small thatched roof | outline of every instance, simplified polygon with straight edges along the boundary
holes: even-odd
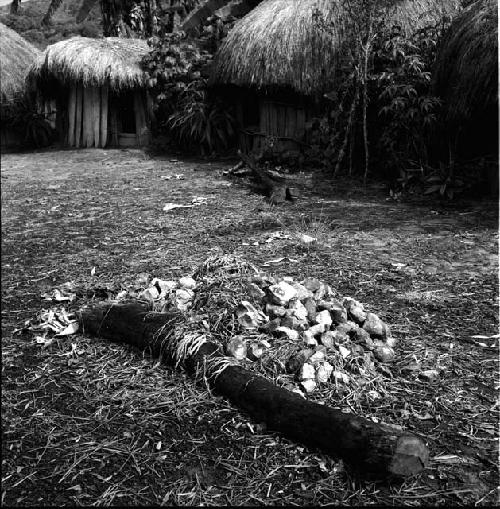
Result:
[[[0,82],[1,98],[1,104],[9,102],[25,90],[25,79],[30,67],[39,55],[40,51],[24,39],[15,31],[0,23],[0,66],[1,78]]]
[[[230,84],[242,86],[253,86],[259,88],[288,87],[303,95],[315,95],[323,92],[323,87],[331,86],[337,64],[342,42],[342,4],[340,0],[265,0],[235,24],[218,51],[214,60],[211,79],[211,84]],[[439,18],[443,14],[451,15],[457,11],[459,0],[393,0],[394,5],[388,10],[388,18],[392,24],[397,24],[407,31],[411,31]],[[318,28],[318,24],[313,21],[313,13],[317,8],[323,15],[324,19],[339,28],[331,35]]]
[[[55,80],[64,83],[79,82],[87,86],[100,86],[107,84],[114,89],[133,88],[145,86],[145,74],[141,65],[142,58],[150,50],[145,40],[113,37],[98,39],[83,37],[75,37],[49,45],[31,69],[28,78],[32,86],[43,85],[44,81]]]
[[[498,106],[498,16],[496,0],[478,0],[465,9],[453,22],[439,50],[434,71],[434,82],[435,92],[443,99],[447,120],[453,122],[461,122],[474,116],[479,116],[488,111],[496,113]]]

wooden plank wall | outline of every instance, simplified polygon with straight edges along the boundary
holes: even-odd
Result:
[[[69,146],[80,147],[102,147],[106,146],[108,137],[108,87],[85,87],[80,84],[75,84],[71,86],[68,96],[67,113],[67,131],[66,142]]]

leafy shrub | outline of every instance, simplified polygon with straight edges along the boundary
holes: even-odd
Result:
[[[186,40],[185,34],[178,32],[159,37],[150,38],[151,51],[143,60],[147,73],[148,81],[156,100],[156,114],[160,131],[167,132],[180,144],[181,148],[196,149],[205,154],[226,148],[234,134],[234,120],[232,115],[220,100],[211,98],[207,88],[207,81],[202,75],[211,61],[212,55]]]
[[[49,146],[54,140],[54,132],[50,124],[46,119],[44,114],[38,113],[32,101],[25,97],[20,97],[10,104],[2,108],[2,127],[15,133],[23,139],[23,145],[27,147],[34,147],[39,148]]]

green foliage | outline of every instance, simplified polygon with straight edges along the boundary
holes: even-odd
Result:
[[[390,32],[382,33],[377,39],[374,49],[374,62],[372,74],[372,97],[382,121],[382,126],[378,133],[377,146],[380,158],[386,161],[386,165],[396,170],[406,166],[409,160],[416,160],[421,164],[427,164],[429,159],[427,150],[429,134],[435,126],[441,101],[430,93],[431,69],[435,59],[435,51],[445,26],[443,22],[438,25],[426,27],[418,31],[410,37],[406,37],[398,28],[393,28]]]
[[[205,154],[225,149],[234,135],[234,118],[230,111],[226,110],[221,100],[211,97],[207,89],[207,82],[202,74],[211,61],[212,55],[187,40],[182,31],[150,39],[151,51],[143,60],[148,76],[148,82],[156,99],[156,114],[159,124],[160,131],[168,132],[182,147],[191,150],[195,149]]]
[[[47,120],[44,114],[38,113],[32,101],[25,97],[21,97],[10,104],[2,107],[2,127],[16,134],[23,139],[23,145],[28,148],[32,147],[39,148],[49,146],[54,140],[54,132],[50,124]]]
[[[409,160],[416,160],[421,164],[428,164],[427,137],[436,122],[440,101],[430,91],[431,76],[430,72],[435,59],[436,47],[446,26],[444,21],[417,31],[411,35],[404,34],[400,27],[393,26],[386,21],[388,3],[383,0],[342,0],[342,8],[345,15],[346,25],[343,37],[347,42],[340,52],[340,63],[334,91],[324,96],[330,101],[323,119],[318,119],[309,134],[312,155],[335,174],[347,170],[350,175],[362,165],[365,181],[374,161],[383,162],[377,170],[387,177],[408,166]],[[318,25],[324,30],[335,30],[322,20],[316,13]]]

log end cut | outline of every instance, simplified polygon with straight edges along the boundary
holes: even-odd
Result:
[[[398,438],[392,460],[389,466],[389,472],[394,475],[400,477],[405,477],[417,474],[423,470],[427,466],[429,458],[429,452],[423,441],[414,435],[406,434]]]

